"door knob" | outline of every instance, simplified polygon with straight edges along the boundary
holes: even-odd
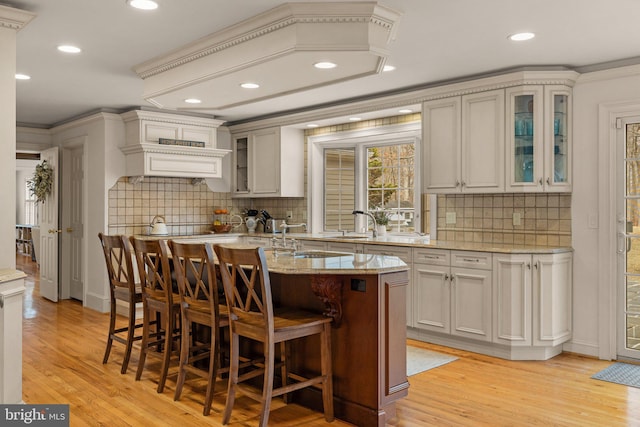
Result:
[[[74,230],[70,227],[65,230],[69,233],[72,233],[73,231]]]
[[[49,229],[48,232],[48,233],[53,234],[60,233],[62,232],[61,228],[60,230],[53,229]]]

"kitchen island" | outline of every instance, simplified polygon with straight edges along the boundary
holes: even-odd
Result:
[[[359,426],[384,426],[395,414],[395,401],[407,395],[409,386],[406,374],[406,295],[409,279],[408,266],[397,257],[359,254],[349,254],[340,256],[303,258],[304,254],[315,254],[312,250],[297,256],[286,255],[274,256],[273,251],[266,251],[273,293],[274,303],[285,306],[292,306],[322,312],[334,319],[332,334],[332,354],[335,416]],[[312,369],[319,367],[319,361],[308,356],[320,354],[316,350],[306,346],[319,345],[310,341],[301,343],[297,350],[292,350],[290,360],[296,366]],[[297,397],[302,404],[321,410],[321,397],[319,391],[307,388],[301,391]]]
[[[336,417],[359,426],[383,426],[396,415],[395,401],[407,395],[409,386],[406,373],[406,296],[409,280],[408,266],[396,256],[371,255],[318,251],[278,254],[270,250],[265,250],[270,275],[273,303],[277,306],[291,306],[321,313],[333,318],[332,348],[334,410]],[[312,340],[300,340],[294,343],[288,361],[295,372],[319,371],[319,343]],[[293,393],[292,400],[322,412],[321,392],[314,388],[307,388]],[[202,242],[221,243],[213,238],[202,238]]]

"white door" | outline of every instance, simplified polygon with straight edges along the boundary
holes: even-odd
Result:
[[[51,192],[40,206],[40,294],[44,297],[57,303],[59,294],[58,267],[59,237],[58,208],[58,181],[59,173],[58,148],[54,147],[41,152],[41,160],[46,160],[53,170],[53,182]]]
[[[81,146],[70,150],[69,163],[69,197],[65,200],[65,204],[68,208],[68,212],[64,215],[68,222],[65,231],[69,239],[68,261],[62,260],[69,263],[69,297],[75,299],[83,301],[83,273],[82,269],[83,261],[83,180],[84,173],[83,168],[83,147]]]
[[[617,203],[616,207],[617,215],[618,301],[617,352],[619,356],[635,358],[640,358],[640,116],[620,119],[618,123],[619,136],[617,142],[617,171],[616,175]]]

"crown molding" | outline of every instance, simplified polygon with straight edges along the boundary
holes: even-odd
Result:
[[[180,125],[195,126],[212,128],[216,128],[223,124],[225,120],[220,120],[212,118],[208,118],[182,115],[152,111],[138,110],[132,110],[124,113],[120,114],[125,123],[130,121],[141,120],[156,122],[176,124]]]
[[[0,5],[0,28],[6,28],[13,29],[18,31],[28,24],[37,14],[30,12],[23,10],[13,8],[6,6]]]
[[[427,101],[525,85],[561,85],[569,87],[573,87],[579,76],[577,72],[569,70],[520,70],[496,75],[460,81],[410,88],[394,93],[344,102],[337,105],[319,106],[301,111],[291,111],[278,115],[260,118],[255,118],[245,122],[235,123],[228,123],[231,132],[244,132],[272,126],[288,126],[338,117],[403,107],[414,104],[420,104]]]
[[[286,3],[200,39],[186,46],[150,60],[136,66],[132,69],[142,78],[145,79],[197,60],[229,49],[262,37],[294,25],[302,24],[306,25],[325,24],[370,24],[388,33],[387,43],[394,39],[397,29],[396,23],[402,14],[391,9],[380,5],[374,2],[350,2],[344,3],[317,2],[313,3]],[[337,49],[332,45],[323,46],[312,43],[309,47],[315,50],[324,49]]]

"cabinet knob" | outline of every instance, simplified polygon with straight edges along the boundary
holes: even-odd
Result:
[[[531,263],[527,263],[527,268],[530,269],[531,269]]]
[[[540,178],[539,181],[539,185],[542,186],[543,184],[543,178]]]
[[[466,182],[464,181],[462,181],[461,186],[464,187],[466,186]]]
[[[547,185],[551,185],[551,180],[549,176],[546,180]]]
[[[449,279],[449,275],[447,274],[446,273],[444,277],[445,281],[448,281]]]
[[[456,189],[459,185],[460,187],[460,182],[457,180],[456,180],[455,185]]]
[[[535,269],[538,269],[539,268],[539,264],[537,260],[534,265]]]

